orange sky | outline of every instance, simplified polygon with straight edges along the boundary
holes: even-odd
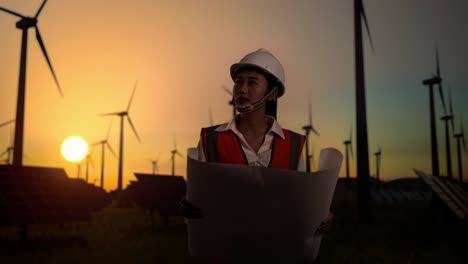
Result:
[[[197,144],[200,128],[209,125],[208,108],[212,109],[215,123],[227,122],[231,115],[231,109],[227,104],[229,98],[221,86],[232,87],[228,67],[247,53],[262,47],[271,50],[282,62],[286,72],[286,95],[279,100],[278,120],[282,126],[300,132],[307,119],[307,96],[311,97],[314,124],[321,137],[312,136],[311,141],[317,157],[320,148],[333,147],[343,150],[342,142],[348,135],[350,125],[355,126],[354,103],[354,74],[352,20],[352,1],[207,1],[151,1],[147,0],[93,1],[65,1],[49,0],[39,18],[39,26],[48,52],[64,92],[64,98],[60,97],[34,35],[30,29],[27,67],[24,165],[65,167],[70,177],[76,177],[76,165],[68,163],[60,154],[60,145],[67,136],[80,135],[90,143],[104,139],[109,123],[113,122],[109,140],[114,150],[118,151],[118,117],[100,117],[101,113],[123,111],[126,107],[136,80],[138,84],[130,114],[143,143],[139,144],[129,126],[125,123],[124,185],[134,179],[133,172],[151,172],[151,161],[160,153],[159,172],[170,174],[170,152],[175,134],[178,148],[185,155],[186,149]],[[463,102],[468,98],[466,69],[468,38],[465,33],[467,4],[463,1],[425,1],[364,1],[375,47],[374,55],[365,39],[370,155],[381,145],[383,150],[381,177],[386,180],[406,176],[415,176],[412,167],[430,172],[430,151],[427,89],[420,84],[435,71],[434,42],[438,42],[443,74],[452,88],[455,114],[462,113],[467,127],[467,109]],[[0,73],[0,123],[15,118],[21,33],[14,25],[18,19],[0,11],[0,55],[2,62]],[[42,0],[3,0],[0,6],[28,16],[34,15]],[[106,189],[114,189],[117,184],[117,159],[106,153]],[[441,173],[445,173],[445,151],[443,127],[439,120],[438,129]],[[0,128],[0,153],[10,145],[12,126]],[[93,152],[94,169],[91,173],[91,181],[99,182],[100,162],[100,147]],[[176,174],[185,175],[186,160],[176,158]],[[452,140],[453,166],[456,176],[455,144]],[[373,154],[370,158],[371,174],[375,173]],[[464,157],[464,168],[468,172],[468,161]],[[442,111],[437,100],[438,117]],[[355,175],[354,160],[350,174]]]

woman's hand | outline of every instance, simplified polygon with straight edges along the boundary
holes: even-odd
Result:
[[[320,225],[317,229],[315,233],[315,235],[322,235],[329,232],[331,228],[332,220],[333,222],[333,217],[334,217],[332,212],[330,210],[329,213],[327,217]]]
[[[191,219],[198,219],[203,217],[203,216],[200,209],[195,205],[187,200],[185,195],[179,203],[180,205],[180,210],[182,215],[186,218]]]

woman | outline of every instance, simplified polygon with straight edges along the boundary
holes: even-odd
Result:
[[[200,140],[198,144],[199,160],[203,161],[234,164],[238,164],[304,171],[303,148],[305,137],[289,130],[281,128],[276,119],[277,99],[285,93],[285,79],[284,70],[280,62],[268,50],[260,49],[243,57],[240,62],[232,65],[230,69],[231,78],[234,82],[233,93],[233,99],[238,113],[230,122],[202,129]],[[184,199],[181,203],[183,215],[187,218],[197,218],[202,217],[202,212],[194,205]],[[333,217],[331,213],[317,230],[317,235],[328,231]]]

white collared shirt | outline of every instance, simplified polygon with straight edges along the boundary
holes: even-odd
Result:
[[[235,120],[240,115],[236,115],[229,123],[222,124],[215,129],[216,132],[231,130],[237,135],[240,140],[241,145],[242,149],[245,154],[249,166],[259,166],[268,167],[269,162],[270,164],[272,149],[272,144],[275,134],[285,140],[285,136],[282,129],[279,124],[273,116],[266,115],[268,124],[270,125],[270,130],[266,133],[265,138],[261,146],[256,153],[248,143],[242,133],[237,130]],[[205,157],[201,137],[197,147],[198,148],[199,158],[200,161],[206,161]],[[303,155],[300,156],[298,167],[297,171],[304,171],[304,164]],[[304,147],[303,149],[302,155],[304,152]]]

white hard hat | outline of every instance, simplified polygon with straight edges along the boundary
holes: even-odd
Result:
[[[233,64],[230,69],[230,73],[234,82],[236,77],[237,72],[240,68],[247,67],[254,67],[259,69],[268,73],[277,79],[279,84],[278,87],[278,97],[282,96],[286,90],[284,85],[285,81],[285,77],[284,70],[280,62],[266,49],[261,48],[256,51],[248,54],[241,59],[239,63]]]

